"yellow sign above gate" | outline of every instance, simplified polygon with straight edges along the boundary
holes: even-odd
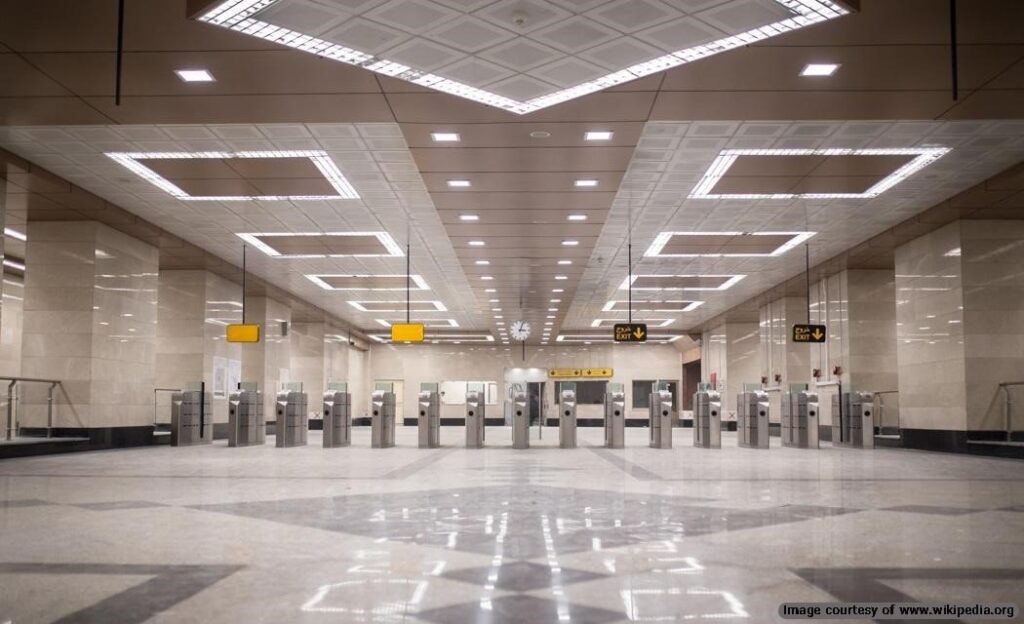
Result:
[[[614,373],[614,369],[610,368],[553,368],[548,371],[549,378],[597,378],[612,377]]]

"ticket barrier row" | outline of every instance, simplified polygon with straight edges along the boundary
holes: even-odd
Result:
[[[704,391],[695,393],[694,400],[693,433],[694,446],[700,448],[721,448],[721,422],[722,406],[720,394],[716,391]]]
[[[171,446],[186,446],[206,444],[211,444],[213,439],[213,414],[211,393],[197,390],[175,392],[172,397],[171,432]]]
[[[762,391],[740,392],[737,398],[737,423],[738,443],[740,447],[765,449],[769,448],[769,399],[767,393]]]
[[[261,445],[265,443],[266,431],[263,403],[263,394],[255,390],[243,390],[231,394],[229,399],[228,446],[233,447]]]
[[[649,447],[667,449],[672,447],[672,393],[664,389],[650,393],[649,398]]]
[[[806,391],[795,393],[784,393],[781,398],[781,441],[783,446],[799,448],[819,448],[819,407],[817,394]]]
[[[308,399],[306,393],[294,391],[282,391],[277,394],[276,405],[276,416],[275,445],[280,448],[306,445],[308,433]]]
[[[833,445],[860,448],[874,448],[874,425],[872,413],[874,394],[865,392],[848,392],[832,395],[832,439]]]

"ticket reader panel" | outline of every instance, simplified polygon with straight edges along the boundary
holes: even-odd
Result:
[[[420,391],[418,397],[417,425],[418,429],[418,448],[436,448],[440,446],[439,434],[440,428],[440,396],[438,392],[430,391]]]
[[[371,448],[389,448],[394,446],[395,426],[395,396],[393,392],[374,390],[371,396]]]
[[[819,414],[818,395],[812,392],[802,391],[795,393],[786,393],[783,397],[783,416],[782,441],[784,446],[800,448],[819,448]]]
[[[576,411],[577,407],[576,394],[575,390],[569,389],[561,390],[560,396],[559,413],[559,448],[577,448],[577,422]]]
[[[832,396],[832,419],[833,445],[860,448],[874,448],[873,394],[864,392],[847,392],[840,395],[838,394]]]
[[[230,395],[229,400],[228,447],[235,447],[265,444],[265,423],[263,415],[263,396],[261,392],[254,390],[241,390]]]
[[[710,390],[696,393],[694,405],[694,446],[702,448],[721,448],[721,420],[722,406],[720,393]]]
[[[604,405],[604,424],[605,446],[609,448],[624,448],[625,406],[624,392],[619,391],[606,393]]]
[[[751,391],[738,394],[737,409],[737,429],[739,446],[750,448],[769,448],[769,401],[767,393],[760,391]]]
[[[323,405],[323,448],[331,448],[349,446],[351,442],[351,393],[338,391],[329,391],[324,394]]]
[[[513,397],[512,414],[512,423],[513,429],[512,433],[514,449],[525,449],[529,448],[529,409],[527,395],[521,392],[517,392]]]
[[[672,448],[672,393],[667,390],[656,390],[649,395],[649,443],[650,447],[666,449]]]
[[[482,448],[484,445],[486,400],[484,391],[471,390],[466,392],[466,448]]]
[[[281,448],[305,445],[307,441],[308,425],[308,400],[305,392],[289,391],[282,391],[277,394],[276,407],[276,427],[275,446]]]
[[[213,414],[211,393],[198,390],[188,390],[172,394],[171,441],[171,446],[187,446],[213,443]]]

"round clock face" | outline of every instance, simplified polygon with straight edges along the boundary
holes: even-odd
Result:
[[[527,321],[519,320],[512,323],[510,330],[511,335],[514,340],[525,341],[528,337],[530,333],[530,325]]]

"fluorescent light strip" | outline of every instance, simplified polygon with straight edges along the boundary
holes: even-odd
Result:
[[[382,313],[387,313],[406,312],[406,301],[379,301],[357,300],[350,300],[347,303],[359,311],[373,314]],[[427,303],[433,305],[435,309],[431,310],[416,310],[417,314],[421,313],[444,312],[448,310],[442,301],[433,300],[431,301],[414,301],[410,303],[417,304]],[[392,304],[398,307],[391,308],[368,310],[364,304]]]
[[[404,257],[405,253],[389,234],[385,232],[301,232],[295,233],[279,232],[271,233],[236,233],[237,236],[269,256],[280,258],[291,259],[339,258],[344,257]],[[388,253],[366,254],[282,254],[259,237],[294,237],[316,237],[321,236],[334,237],[373,236],[384,246]]]
[[[634,317],[633,322],[640,322],[655,327],[662,328],[672,324],[675,319],[649,318],[644,317],[640,318]],[[627,321],[620,319],[597,318],[592,321],[591,326],[592,328],[608,327],[603,323],[616,324],[620,324]]]
[[[334,287],[327,283],[323,278],[362,278],[368,279],[386,277],[406,277],[406,274],[380,274],[376,275],[364,274],[306,274],[305,277],[325,290],[336,291],[405,291],[407,286],[401,286],[390,288],[346,287],[344,288]],[[414,285],[410,290],[430,290],[430,288],[420,275],[413,274],[409,276]]]
[[[922,148],[876,148],[860,149],[838,148],[810,149],[730,149],[722,150],[691,192],[689,198],[702,199],[868,199],[876,197],[948,153],[952,149],[945,147],[924,147]],[[891,155],[915,156],[916,157],[861,193],[732,193],[722,194],[710,193],[739,156],[889,156]]]
[[[436,334],[432,332],[426,335],[426,341],[466,342],[477,343],[490,343],[495,342],[494,336],[490,334]],[[369,334],[369,337],[381,343],[387,343],[391,342],[389,334]]]
[[[705,301],[668,300],[663,301],[633,301],[633,312],[647,312],[667,314],[689,312],[694,310],[702,305]],[[670,310],[643,308],[644,304],[650,304],[653,303],[663,303],[667,304],[676,303],[687,303],[686,306],[678,310]],[[615,305],[620,303],[629,304],[628,300],[609,300],[602,309],[603,312],[616,312],[627,313],[629,310],[614,310]]]
[[[21,241],[27,241],[27,235],[21,232],[15,230],[11,228],[5,227],[4,230],[4,235]]]
[[[455,319],[431,319],[424,323],[424,327],[433,329],[456,328],[460,326]],[[393,323],[404,323],[405,319],[378,319],[380,318],[374,320],[379,324],[387,328],[391,327]]]
[[[361,67],[416,84],[523,115],[645,76],[838,17],[849,12],[834,0],[774,0],[792,13],[792,17],[719,39],[702,45],[685,48],[573,86],[525,101],[519,101],[433,74],[410,68],[401,64],[253,18],[256,14],[280,0],[225,0],[197,19],[252,36],[344,63]]]
[[[10,259],[4,258],[2,261],[3,266],[17,270],[21,271],[25,271],[26,269],[25,265]]]
[[[618,290],[628,290],[632,282],[641,277],[664,278],[729,278],[720,285],[716,287],[638,287],[634,286],[631,290],[638,291],[722,291],[727,290],[747,276],[743,274],[721,275],[684,275],[662,274],[634,274],[623,281]]]
[[[750,233],[738,232],[674,232],[661,232],[644,253],[644,257],[660,257],[664,258],[671,257],[681,258],[696,257],[773,257],[781,255],[804,242],[814,236],[817,232],[754,232]],[[769,253],[704,253],[682,254],[667,254],[661,253],[664,247],[673,236],[792,236],[793,238]]]
[[[561,342],[568,343],[585,341],[604,342],[614,342],[613,338],[609,332],[597,334],[593,333],[587,334],[559,334],[556,338],[556,342]],[[665,334],[655,334],[648,332],[648,342],[665,343],[673,342],[681,338],[681,335]]]
[[[358,193],[323,150],[283,150],[278,151],[208,152],[107,152],[105,155],[162,190],[182,201],[270,201],[293,200],[298,201],[344,199],[359,199]],[[181,160],[202,159],[234,159],[237,158],[251,159],[260,158],[309,158],[336,191],[337,195],[239,196],[193,196],[140,162],[149,159],[177,159]]]

